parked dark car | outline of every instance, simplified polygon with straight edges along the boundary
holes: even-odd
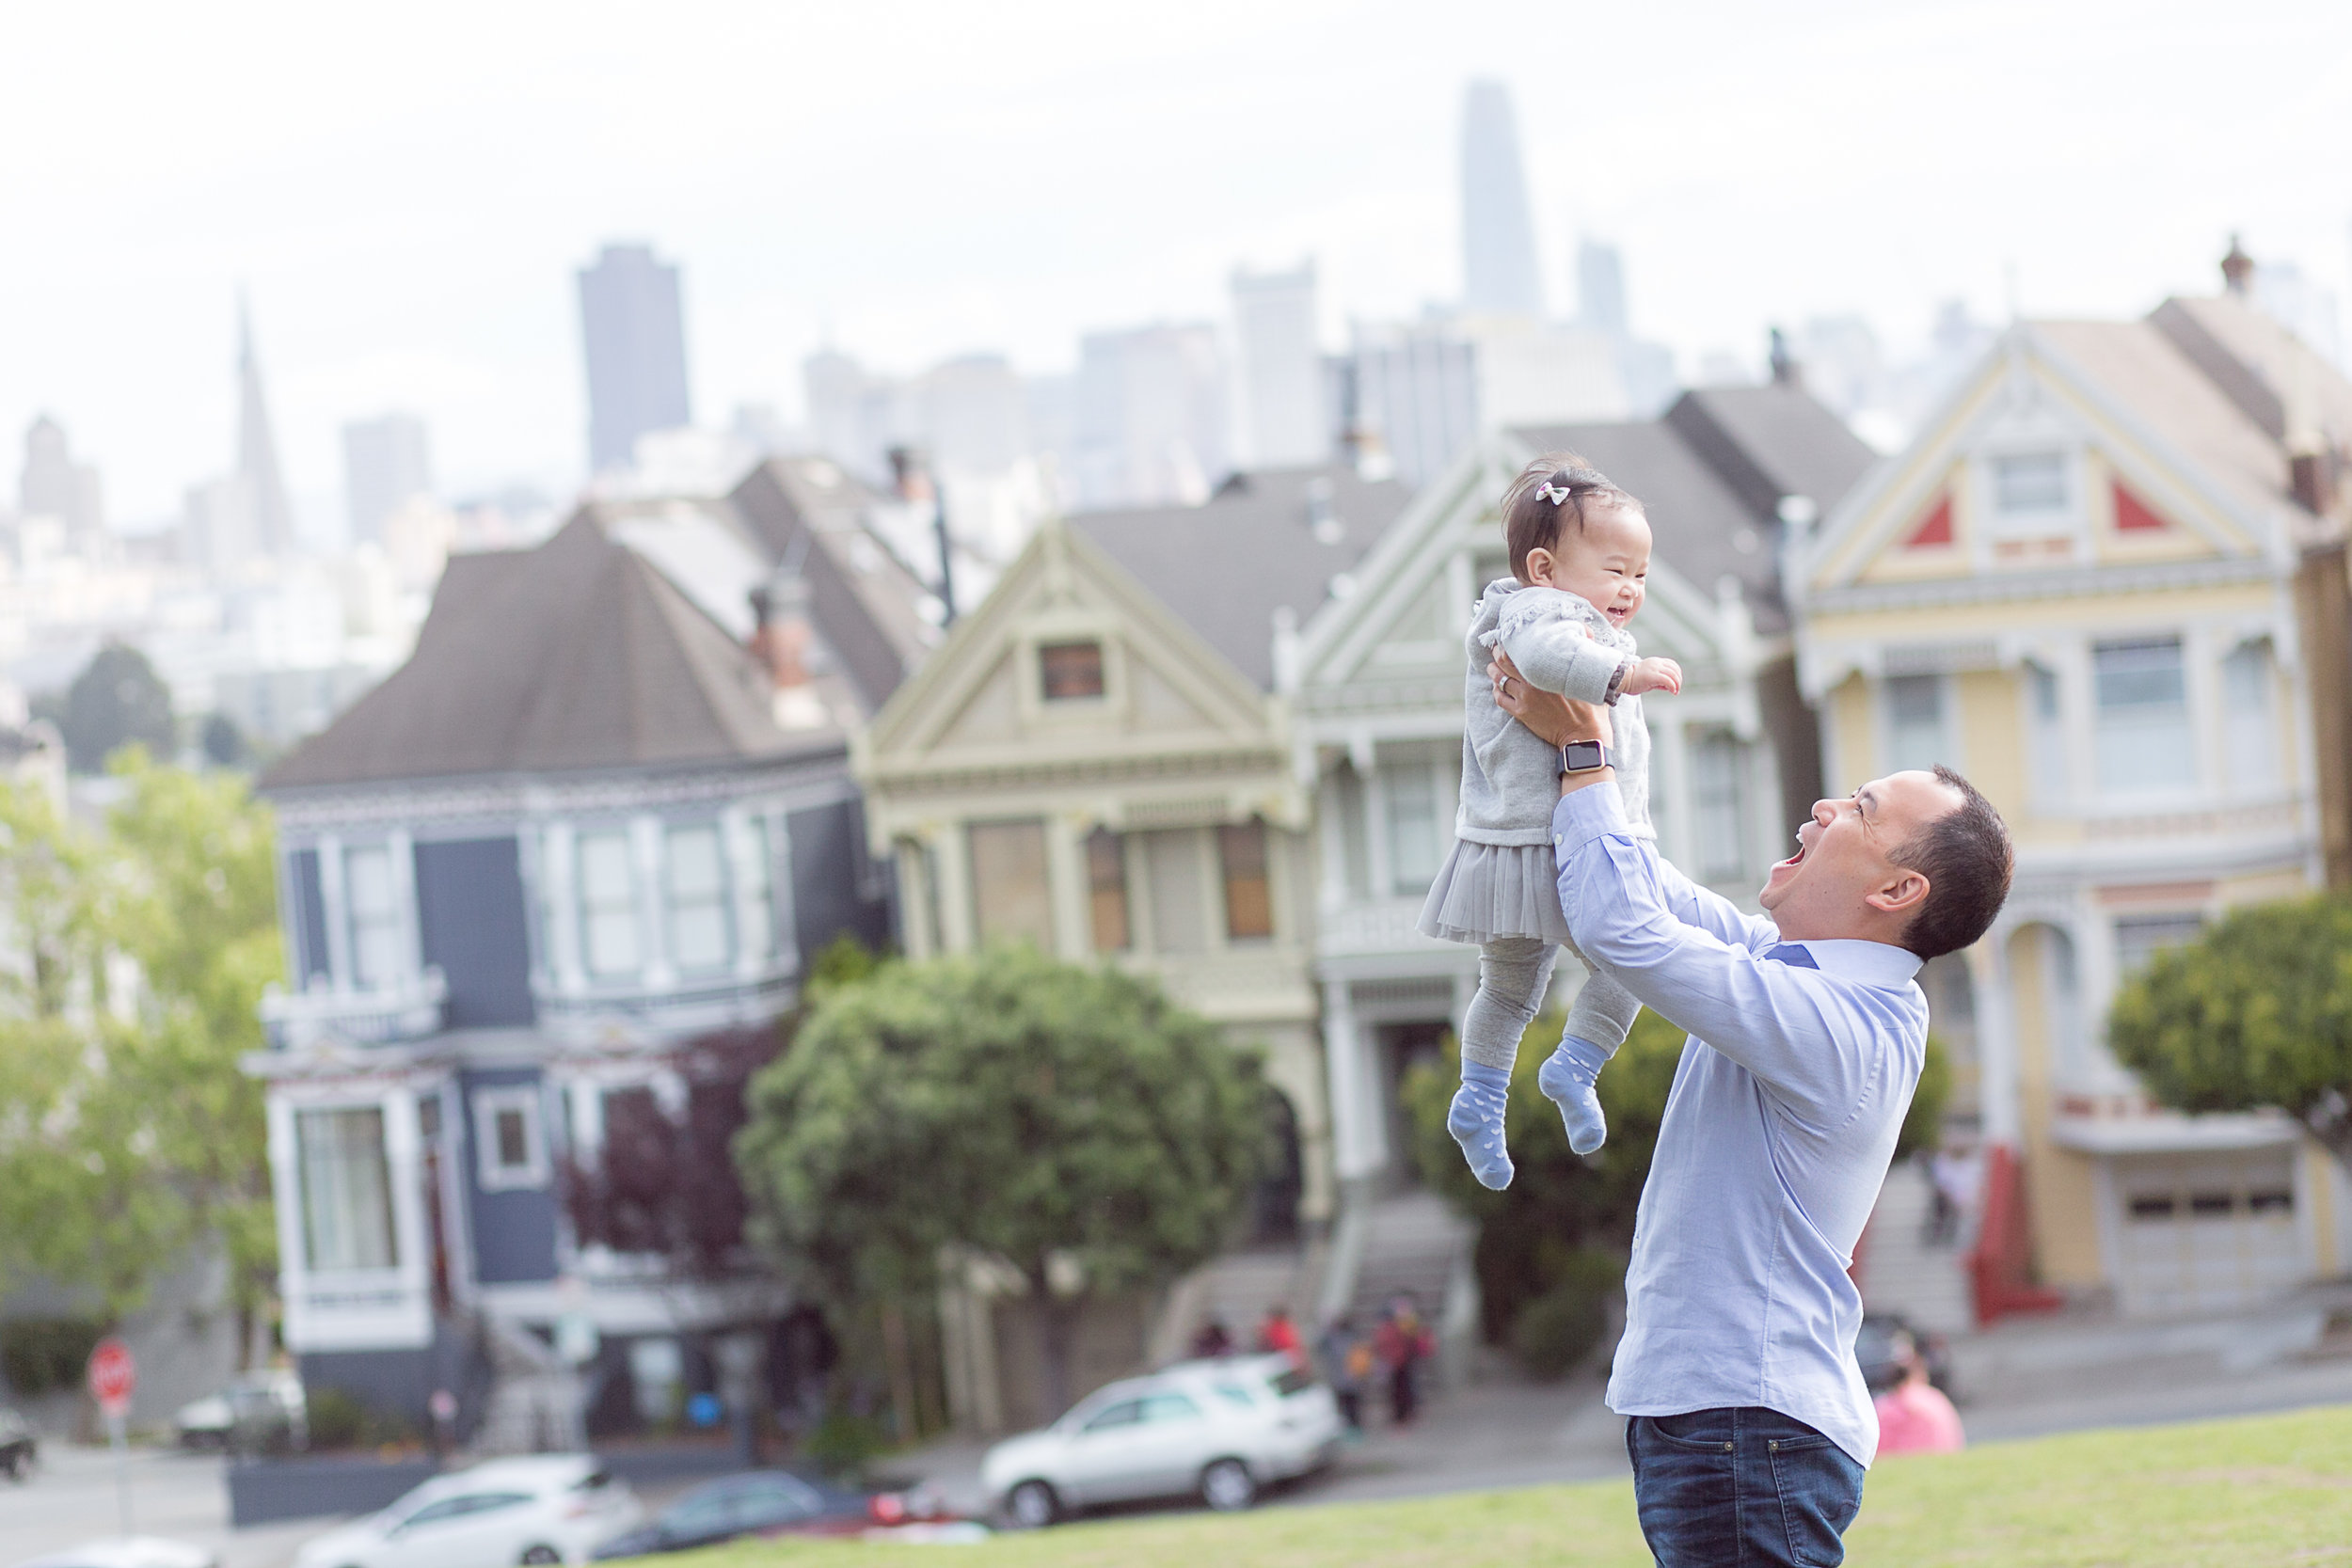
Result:
[[[880,1525],[897,1525],[912,1516],[899,1494],[863,1494],[837,1489],[780,1469],[738,1473],[709,1482],[685,1495],[648,1523],[607,1542],[594,1555],[601,1560],[691,1549],[751,1535],[854,1535]]]
[[[38,1459],[38,1441],[34,1431],[19,1413],[9,1408],[0,1406],[0,1469],[14,1481],[23,1481],[34,1467]]]
[[[1945,1337],[1919,1328],[1898,1313],[1869,1313],[1865,1316],[1856,1339],[1855,1354],[1869,1391],[1874,1397],[1894,1387],[1900,1381],[1901,1370],[1895,1356],[1896,1335],[1910,1335],[1927,1367],[1931,1383],[1948,1396],[1952,1393],[1948,1348]]]

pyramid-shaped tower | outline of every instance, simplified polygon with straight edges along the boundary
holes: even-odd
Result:
[[[252,538],[257,553],[278,556],[289,552],[294,541],[293,518],[279,467],[254,343],[249,305],[241,293],[239,301],[239,374],[240,401],[237,474],[244,483],[252,509]]]

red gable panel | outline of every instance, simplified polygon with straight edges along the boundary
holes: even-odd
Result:
[[[2121,483],[2113,484],[2115,526],[2119,531],[2161,531],[2169,526],[2166,520],[2151,509]]]
[[[1954,540],[1952,507],[1949,494],[1941,495],[1936,503],[1912,533],[1904,540],[1902,547],[1908,549],[1951,545]]]

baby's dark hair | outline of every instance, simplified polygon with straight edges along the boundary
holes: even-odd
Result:
[[[1581,532],[1590,508],[1628,507],[1640,513],[1643,503],[1590,467],[1581,455],[1563,451],[1544,454],[1532,461],[1512,483],[1502,500],[1503,525],[1512,570],[1521,584],[1527,584],[1527,556],[1535,548],[1555,549],[1559,540],[1569,528]]]

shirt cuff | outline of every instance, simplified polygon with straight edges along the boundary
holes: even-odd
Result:
[[[1552,835],[1556,857],[1563,857],[1597,839],[1612,835],[1629,836],[1621,791],[1613,783],[1578,790],[1558,799],[1552,817]]]

